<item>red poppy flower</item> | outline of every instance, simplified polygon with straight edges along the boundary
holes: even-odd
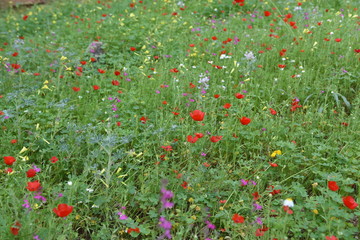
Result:
[[[85,61],[81,61],[79,62],[83,65],[86,65],[87,62]]]
[[[173,150],[171,145],[167,145],[169,146],[161,146],[161,148],[162,148],[166,151],[172,151]]]
[[[234,222],[235,223],[243,223],[244,221],[244,217],[240,215],[239,215],[236,213],[235,213],[232,218],[232,219]]]
[[[278,67],[283,69],[284,67],[285,69],[286,65],[280,64],[278,64]]]
[[[5,156],[4,158],[3,156],[4,162],[5,164],[10,166],[14,164],[13,163],[17,160],[13,157],[11,156]]]
[[[32,178],[32,177],[36,176],[36,170],[34,169],[29,169],[26,173],[26,174],[28,178]]]
[[[182,181],[184,182],[180,185],[185,189],[188,188],[188,183],[185,181]]]
[[[337,42],[341,42],[343,40],[340,38],[336,38],[335,41]]]
[[[53,208],[53,212],[58,216],[61,217],[65,217],[69,215],[73,210],[73,206],[72,206],[65,204],[59,204],[57,208]]]
[[[191,116],[193,120],[198,121],[203,121],[205,114],[205,113],[199,110],[194,110],[194,111],[190,113],[190,117]]]
[[[229,109],[232,105],[229,103],[227,103],[224,105],[223,106],[225,109]]]
[[[37,180],[33,182],[28,182],[27,185],[29,186],[25,187],[30,191],[36,191],[40,189],[41,185],[39,181]]]
[[[210,139],[210,141],[215,143],[216,142],[220,141],[222,138],[222,136],[212,136]]]
[[[339,187],[335,181],[329,181],[328,183],[328,187],[331,191],[335,191],[339,190]]]
[[[148,118],[143,116],[143,117],[140,118],[141,123],[145,124],[148,119]]]
[[[269,162],[270,166],[273,167],[278,167],[278,164]]]
[[[236,93],[235,96],[237,99],[241,99],[245,97],[245,95],[238,93]]]
[[[219,94],[215,94],[214,97],[215,98],[219,98],[221,96]]]
[[[19,69],[21,66],[22,65],[16,64],[11,64],[11,66],[15,69]]]
[[[198,137],[194,136],[196,137],[194,137],[190,135],[187,136],[187,141],[191,143],[195,143],[198,139]]]
[[[18,143],[17,142],[17,140],[15,139],[13,139],[9,142],[12,144]]]
[[[51,163],[56,163],[59,159],[56,157],[54,156],[50,158]]]
[[[278,190],[273,188],[275,187],[271,185],[265,190],[270,191],[271,191],[270,194],[274,196],[275,195],[280,193],[281,191],[279,188]]]
[[[17,220],[15,223],[15,224],[10,227],[10,231],[13,235],[17,236],[15,235],[18,235],[21,225]]]
[[[208,167],[212,166],[209,164],[210,163],[205,162],[204,161],[203,166]]]
[[[15,57],[18,56],[18,52],[15,52],[11,55]]]
[[[269,109],[271,114],[274,115],[278,114],[277,113],[274,109],[271,108]]]
[[[120,71],[116,71],[113,73],[117,76],[118,76],[122,73]]]
[[[79,87],[72,87],[73,91],[77,92],[81,90],[80,89]]]
[[[293,214],[293,211],[291,210],[289,206],[283,206],[283,210],[288,214]]]
[[[355,54],[356,53],[360,53],[360,49],[354,49]]]
[[[201,138],[205,135],[202,133],[195,133],[196,137]]]
[[[102,69],[98,69],[98,72],[101,74],[105,73],[106,71]]]
[[[12,173],[13,171],[13,169],[11,168],[7,168],[6,170],[5,168],[5,173]]]
[[[119,81],[115,80],[112,80],[112,85],[117,86],[120,84]]]
[[[23,19],[25,22],[28,18],[28,16],[26,14],[24,17],[23,15]]]
[[[347,197],[343,197],[343,201],[344,205],[350,209],[355,209],[358,205],[355,201],[355,199],[354,198],[350,196],[345,196]]]
[[[256,230],[255,235],[258,236],[263,236],[266,231],[268,231],[268,229],[270,229],[265,226],[262,227],[264,228],[260,228]]]
[[[136,51],[136,48],[134,47],[130,47],[131,52],[132,51]]]
[[[271,12],[267,11],[264,11],[264,16],[268,17],[269,16],[271,15]]]
[[[334,236],[328,236],[324,237],[327,239],[325,240],[338,240],[338,238],[337,237],[333,235]]]
[[[128,235],[129,234],[132,232],[140,233],[140,232],[139,228],[129,228],[127,231]]]
[[[259,199],[261,197],[258,192],[254,192],[253,194],[252,192],[253,200],[255,201]]]
[[[99,90],[101,88],[97,85],[93,85],[93,89],[95,90]]]
[[[244,125],[248,125],[251,121],[251,119],[246,117],[242,117],[240,120],[241,124]]]
[[[174,73],[178,73],[180,71],[176,68],[172,68],[174,69],[170,69],[170,72]]]

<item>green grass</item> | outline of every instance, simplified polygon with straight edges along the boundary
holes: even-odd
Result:
[[[165,230],[159,226],[160,216],[173,223],[170,230],[173,239],[299,239],[359,239],[359,207],[352,209],[344,204],[343,197],[350,196],[360,203],[359,132],[359,22],[357,1],[265,1],[246,0],[243,7],[224,0],[182,1],[165,0],[136,2],[133,8],[130,1],[84,1],[55,1],[49,4],[0,11],[0,96],[1,154],[0,177],[3,186],[0,192],[0,239],[163,239]],[[93,63],[88,47],[94,41],[102,41],[104,53]],[[64,218],[52,212],[60,203],[73,206],[72,212]],[[203,121],[194,121],[190,115],[195,109],[206,113]],[[42,187],[32,192],[25,187],[37,179]],[[164,200],[161,193],[165,188],[173,193],[173,197]],[[33,177],[28,179],[26,172],[30,169],[42,169]],[[189,143],[188,135],[203,134],[195,143]],[[288,197],[295,202],[288,210],[283,205]],[[235,214],[243,216],[245,222],[237,223],[232,219]],[[333,192],[328,185],[335,181],[340,188]],[[15,157],[16,163],[6,165],[7,156]],[[171,208],[162,208],[165,200],[175,203]],[[246,126],[239,121],[244,116],[252,121]],[[223,136],[219,142],[211,142],[211,136]],[[270,11],[272,16],[264,17],[264,11]],[[236,93],[244,94],[244,98],[235,98]],[[119,215],[126,215],[128,219],[120,220]],[[49,160],[55,156],[59,161]]]

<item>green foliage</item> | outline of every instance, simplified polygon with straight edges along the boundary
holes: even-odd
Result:
[[[331,236],[350,240],[359,238],[359,207],[352,209],[344,205],[343,197],[352,196],[359,203],[359,146],[356,141],[359,137],[359,72],[358,20],[355,1],[264,1],[245,0],[243,6],[223,0],[189,1],[160,0],[154,1],[74,1],[66,0],[25,8],[0,10],[0,103],[1,147],[0,180],[4,188],[0,192],[0,239],[14,239],[14,231],[19,227],[18,239],[158,239],[166,230],[158,224],[162,216],[172,223],[171,232],[173,239],[325,239]],[[60,204],[73,205],[73,211],[63,219],[52,211]],[[175,195],[169,200],[175,205],[171,208],[162,207],[161,193],[165,187]],[[103,53],[96,56],[88,50],[93,41],[100,41]],[[205,115],[203,121],[194,121],[189,113],[200,109]],[[41,181],[41,188],[30,192],[26,187],[35,180]],[[244,216],[244,223],[234,223],[233,214]],[[17,162],[6,166],[5,156],[13,156]],[[333,192],[327,184],[334,180],[340,188]],[[30,169],[37,169],[36,177],[28,178],[26,172]],[[294,206],[284,207],[284,199],[293,199]],[[241,117],[251,118],[250,124],[241,123]],[[264,16],[264,11],[270,11],[272,16]],[[221,141],[210,141],[214,135]],[[196,139],[193,144],[188,136]]]

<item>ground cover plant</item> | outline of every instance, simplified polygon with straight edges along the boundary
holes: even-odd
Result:
[[[31,7],[5,9],[0,11],[0,123],[1,127],[0,164],[0,239],[291,239],[359,239],[360,166],[359,161],[359,67],[360,59],[358,1],[299,1],[223,0],[185,1],[163,0],[123,1],[65,0]]]

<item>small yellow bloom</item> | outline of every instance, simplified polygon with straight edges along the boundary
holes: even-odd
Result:
[[[36,203],[31,207],[34,209],[38,209],[39,207],[40,206]]]
[[[315,209],[311,211],[315,214],[318,214],[319,213],[317,209]]]
[[[25,147],[23,147],[19,153],[20,154],[27,151],[29,149]]]
[[[277,151],[274,151],[271,155],[272,158],[276,157],[276,155],[282,155],[282,152],[279,150],[275,150]]]
[[[68,58],[64,56],[62,56],[60,60],[64,61],[65,60]]]

